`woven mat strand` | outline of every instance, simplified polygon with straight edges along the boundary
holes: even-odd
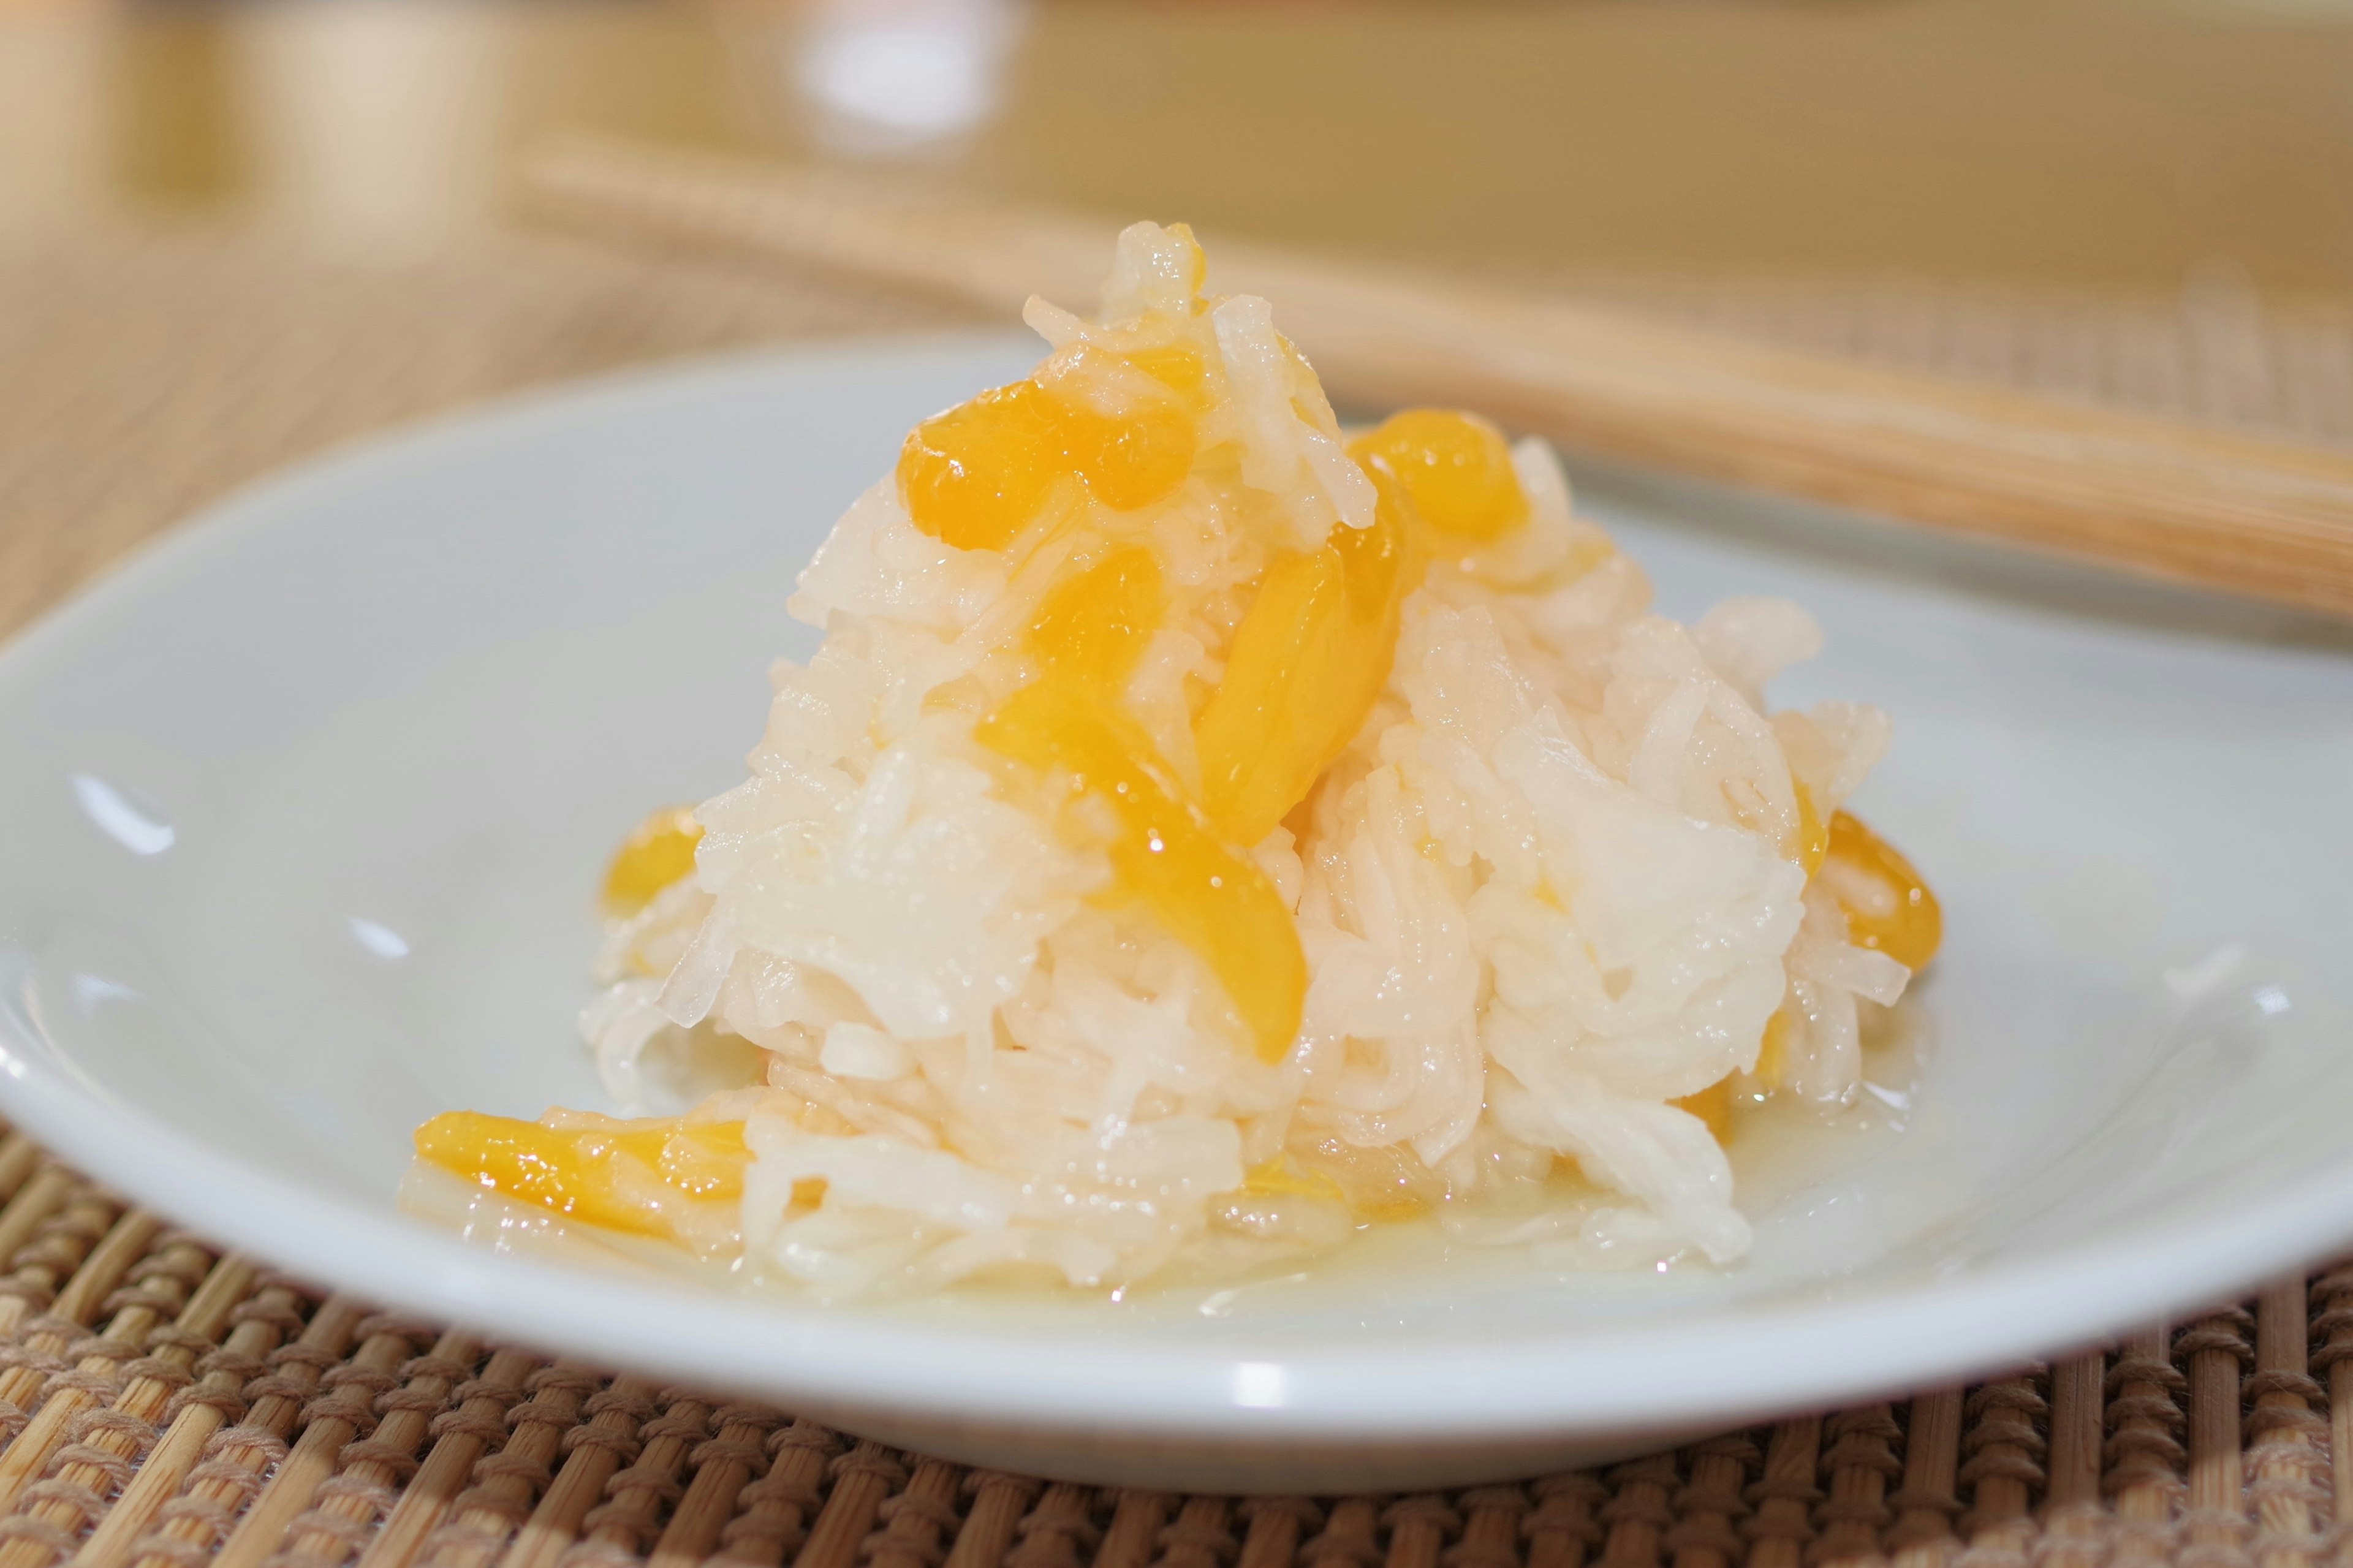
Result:
[[[2280,1281],[2255,1301],[1999,1381],[1735,1433],[1594,1472],[1403,1497],[1223,1499],[1045,1482],[895,1451],[716,1393],[607,1375],[310,1289],[119,1203],[12,1134],[0,1144],[0,1568],[1793,1568],[1815,1563],[1978,1568],[2173,1562],[2210,1568],[2286,1568],[2339,1555],[2352,1473],[2331,1469],[2331,1436],[2353,1431],[2353,1266]]]
[[[1712,1568],[1890,1562],[1905,1568],[2158,1563],[2263,1568],[2353,1559],[2353,1464],[2332,1469],[2331,1452],[2353,1452],[2353,1268],[2281,1282],[2256,1302],[2007,1380],[1738,1433],[1598,1472],[1425,1497],[1241,1500],[1053,1485],[889,1451],[767,1410],[536,1357],[315,1293],[129,1210],[12,1134],[0,1155],[0,1568],[40,1568],[69,1556],[93,1568],[690,1568],[697,1563],[885,1568]],[[947,308],[826,278],[512,237],[423,260],[325,261],[258,235],[217,233],[79,238],[0,250],[0,634],[17,626],[175,518],[267,468],[390,423],[541,382],[682,354],[831,334],[968,323]],[[2353,329],[2334,307],[2285,315],[2220,295],[2164,308],[1917,289],[1874,293],[1594,284],[1593,296],[1767,337],[2313,438],[2353,442]]]

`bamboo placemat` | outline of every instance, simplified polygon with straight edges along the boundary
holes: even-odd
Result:
[[[2353,1560],[2352,1458],[2353,1347],[2353,1266],[2278,1281],[2260,1296],[2043,1369],[1723,1436],[1601,1470],[1426,1496],[1233,1500],[1056,1484],[891,1451],[755,1405],[539,1357],[327,1294],[216,1248],[113,1198],[10,1133],[0,1156],[0,1567],[185,1568],[621,1568],[712,1563],[830,1568],[1711,1568],[1889,1562],[1905,1568],[2161,1563],[2255,1568]],[[0,632],[16,626],[169,521],[261,470],[392,422],[528,384],[679,354],[805,337],[961,323],[944,307],[834,279],[506,236],[426,259],[324,259],[257,235],[83,236],[0,248]],[[1948,291],[1592,283],[1593,294],[1792,341],[2318,439],[2353,442],[2353,334],[2337,306],[2286,312],[2195,290],[2178,306]]]
[[[2043,1369],[1716,1437],[1606,1468],[1418,1496],[1233,1499],[1089,1487],[963,1467],[859,1440],[762,1405],[555,1361],[314,1289],[129,1208],[11,1134],[0,1146],[0,1568],[39,1568],[66,1560],[102,1568],[1793,1568],[1816,1563],[1975,1568],[2175,1562],[2201,1568],[2285,1568],[2345,1558],[2353,1468],[2330,1467],[2353,1433],[2353,1267],[2279,1280],[2259,1297]]]

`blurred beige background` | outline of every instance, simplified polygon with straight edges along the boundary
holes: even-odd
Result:
[[[243,213],[364,252],[430,247],[495,219],[513,151],[566,127],[831,159],[996,191],[1295,242],[1521,273],[1873,277],[2157,293],[2211,286],[2306,296],[2353,292],[2353,4],[2337,0],[1569,0],[1551,4],[1055,0],[807,0],[797,5],[630,3],[625,0],[275,0],[241,5],[12,0],[0,7],[0,229],[168,213]]]
[[[1213,242],[1229,234],[1504,278],[1768,342],[2353,447],[2353,0],[0,0],[0,636],[204,502],[287,461],[406,419],[543,383],[701,353],[971,321],[965,310],[838,276],[518,225],[518,158],[567,131],[829,163],[886,179],[1132,217],[1189,218]]]

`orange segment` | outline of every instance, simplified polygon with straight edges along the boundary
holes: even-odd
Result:
[[[976,725],[975,739],[991,750],[1029,765],[1066,773],[1077,789],[1108,803],[1120,826],[1109,847],[1117,895],[1136,899],[1167,931],[1198,955],[1223,986],[1261,1060],[1277,1063],[1287,1053],[1299,1029],[1306,983],[1304,958],[1288,909],[1262,870],[1228,848],[1185,796],[1139,726],[1075,684],[1049,678],[1016,692]]]
[[[1346,657],[1340,647],[1346,613],[1345,574],[1337,552],[1328,547],[1313,552],[1284,555],[1271,563],[1233,639],[1223,678],[1194,723],[1206,807],[1229,838],[1254,843],[1303,795],[1331,759],[1328,680]]]
[[[1167,604],[1164,574],[1157,557],[1147,548],[1132,545],[1118,548],[1092,566],[1055,584],[1045,596],[1027,633],[1027,641],[1050,678],[1078,684],[1105,694],[1114,693],[1134,670],[1148,641],[1166,616]]]
[[[1409,531],[1409,507],[1393,479],[1372,469],[1379,499],[1373,525],[1361,531],[1336,525],[1322,550],[1280,557],[1271,565],[1230,645],[1225,675],[1194,724],[1206,808],[1221,833],[1233,843],[1255,845],[1297,805],[1360,728],[1387,681],[1394,655],[1400,609],[1419,574]]]
[[[668,887],[691,874],[695,868],[695,852],[703,830],[685,806],[650,813],[634,830],[609,863],[599,900],[607,915],[622,919],[639,911]]]
[[[1856,817],[1841,810],[1832,815],[1828,832],[1828,851],[1821,873],[1824,885],[1846,912],[1851,940],[1859,946],[1883,952],[1916,973],[1932,960],[1941,942],[1941,911],[1937,900],[1908,860]]]
[[[435,1117],[417,1129],[413,1139],[417,1155],[470,1182],[585,1223],[650,1236],[674,1236],[675,1227],[663,1224],[663,1197],[690,1202],[728,1202],[741,1198],[748,1154],[741,1121],[555,1129],[536,1122],[455,1110]]]
[[[1166,498],[1186,480],[1195,455],[1196,438],[1192,419],[1172,405],[1155,403],[1116,418],[1065,405],[1061,428],[1065,457],[1096,499],[1114,510],[1133,510]]]
[[[990,390],[916,426],[904,442],[896,472],[902,501],[916,528],[959,549],[1002,549],[1017,537],[1042,507],[1056,479],[1070,470],[1060,450],[1057,403],[1032,382],[1023,381]]]
[[[1401,411],[1351,445],[1350,452],[1364,463],[1386,467],[1404,487],[1421,519],[1439,533],[1481,542],[1495,540],[1525,521],[1530,508],[1512,465],[1508,444],[1493,424],[1468,413],[1427,408]]]
[[[1116,510],[1132,510],[1166,497],[1184,482],[1195,455],[1196,435],[1191,416],[1172,403],[1155,403],[1115,418],[1075,405],[1027,379],[988,391],[916,426],[903,444],[896,473],[902,502],[917,528],[959,549],[1004,549],[1034,520],[1060,479],[1076,476],[1097,500]]]

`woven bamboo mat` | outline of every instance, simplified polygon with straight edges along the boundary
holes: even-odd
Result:
[[[1232,1500],[1053,1484],[888,1450],[755,1405],[540,1358],[339,1298],[218,1251],[102,1192],[12,1133],[0,1153],[0,1566],[306,1568],[687,1568],[702,1562],[819,1568],[1792,1568],[1818,1563],[2293,1565],[2353,1557],[2353,1458],[2352,1319],[2353,1267],[2277,1282],[2257,1300],[1999,1381],[1744,1431],[1602,1470],[1427,1496]],[[252,235],[71,238],[0,247],[0,632],[16,627],[174,519],[261,470],[389,423],[543,381],[691,353],[828,334],[957,324],[942,307],[831,279],[513,237],[412,261],[322,259]],[[2353,441],[2353,329],[2338,306],[2283,312],[2232,295],[2125,302],[1908,290],[1594,284],[1596,296],[1789,341],[2328,441]]]
[[[1235,1500],[1053,1483],[895,1451],[713,1392],[611,1376],[314,1290],[123,1205],[12,1135],[0,1144],[0,1568],[75,1563],[136,1568],[1717,1568],[1885,1563],[1914,1568],[2178,1562],[2210,1568],[2290,1568],[2344,1554],[2334,1518],[2353,1518],[2353,1469],[2329,1464],[2353,1430],[2353,1267],[2279,1281],[2253,1301],[1997,1381],[1735,1433],[1617,1466],[1440,1494]]]

